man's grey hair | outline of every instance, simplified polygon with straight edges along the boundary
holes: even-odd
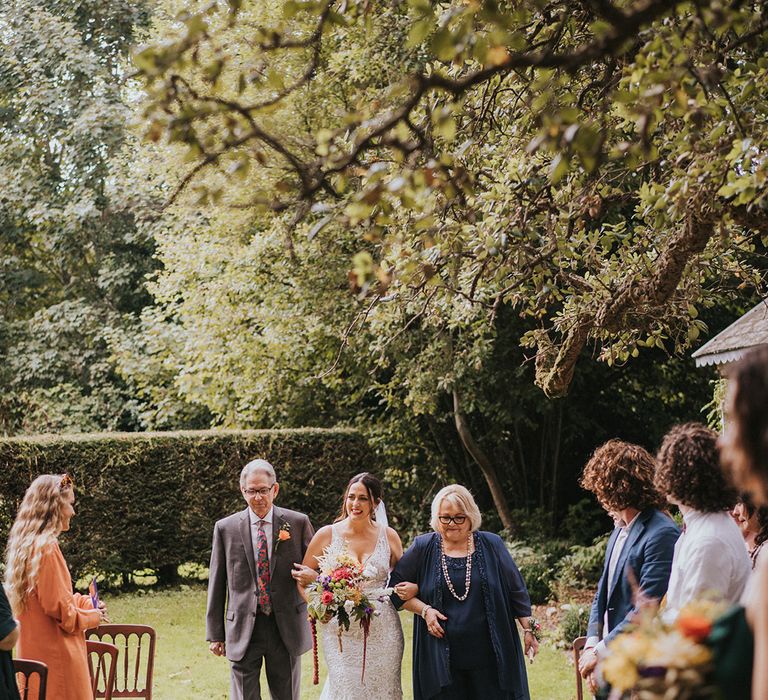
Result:
[[[264,473],[273,483],[277,481],[275,471],[272,465],[264,459],[255,459],[246,464],[243,468],[240,474],[240,486],[243,488],[248,477],[254,473]]]

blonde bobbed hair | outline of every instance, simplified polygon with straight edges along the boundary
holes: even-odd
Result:
[[[67,496],[73,489],[71,480],[62,475],[41,475],[34,480],[27,490],[17,514],[8,538],[4,587],[14,615],[19,615],[23,610],[28,596],[35,589],[41,558],[46,548],[56,543],[63,526],[62,512],[67,500]]]
[[[480,528],[482,521],[482,517],[479,509],[470,491],[463,486],[458,484],[451,484],[440,490],[433,499],[431,507],[431,516],[430,525],[434,531],[439,531],[439,522],[438,518],[440,506],[444,501],[453,505],[469,517],[472,533]]]

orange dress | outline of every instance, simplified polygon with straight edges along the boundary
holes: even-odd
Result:
[[[99,625],[100,619],[99,611],[93,609],[90,598],[73,592],[71,577],[60,547],[56,544],[43,551],[36,586],[27,598],[24,609],[20,616],[20,635],[17,647],[17,657],[43,661],[48,667],[47,700],[92,700],[93,696],[91,689],[84,631]]]

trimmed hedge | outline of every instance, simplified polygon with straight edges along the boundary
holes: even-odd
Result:
[[[75,483],[77,504],[71,531],[62,537],[62,547],[75,577],[97,571],[114,576],[146,569],[172,574],[178,564],[186,562],[208,563],[214,521],[244,507],[238,484],[239,471],[251,458],[265,458],[275,466],[281,488],[276,504],[307,513],[315,526],[331,522],[339,510],[342,488],[354,473],[377,470],[373,452],[359,432],[344,429],[245,430],[18,437],[0,440],[0,542],[5,550],[8,532],[26,488],[39,473],[70,473]]]

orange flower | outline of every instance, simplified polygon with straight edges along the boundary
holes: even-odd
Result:
[[[676,621],[676,626],[683,635],[696,641],[700,642],[707,638],[712,629],[712,624],[711,620],[703,616],[690,614],[691,615],[679,615]]]
[[[280,529],[278,533],[278,537],[279,541],[285,541],[291,539],[291,536],[289,531]]]

